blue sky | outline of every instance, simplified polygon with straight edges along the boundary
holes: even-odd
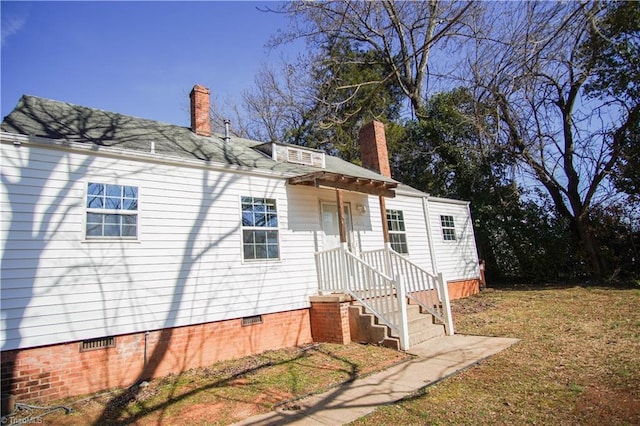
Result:
[[[286,27],[288,20],[282,15],[261,12],[256,7],[275,6],[275,3],[260,2],[2,2],[1,94],[3,118],[13,109],[23,93],[180,125],[189,125],[189,92],[195,83],[211,88],[212,96],[218,100],[239,99],[241,91],[252,87],[254,76],[267,62],[279,63],[281,54],[295,54],[290,46],[287,53],[281,49],[270,51],[265,46],[271,35]]]

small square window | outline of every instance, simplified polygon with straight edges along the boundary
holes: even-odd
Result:
[[[87,188],[86,217],[85,238],[90,239],[136,239],[138,235],[138,188],[134,186],[116,185],[89,182]]]
[[[456,235],[454,217],[449,215],[441,215],[440,217],[442,230],[443,240],[448,241],[456,241]]]

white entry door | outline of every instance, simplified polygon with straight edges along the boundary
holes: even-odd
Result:
[[[340,242],[339,221],[337,203],[322,202],[321,204],[322,224],[324,235],[323,249],[325,250],[340,247]],[[349,251],[354,251],[353,242],[353,230],[351,218],[350,205],[348,204],[344,204],[344,209],[346,229],[347,239],[347,244]]]

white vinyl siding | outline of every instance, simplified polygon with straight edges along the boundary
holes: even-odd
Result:
[[[2,322],[0,343],[5,350],[74,341],[307,308],[310,296],[317,293],[314,252],[323,249],[320,207],[322,202],[336,202],[335,190],[286,184],[284,179],[213,170],[204,164],[199,167],[104,155],[99,151],[81,152],[22,144],[18,146],[2,142],[0,156],[3,184],[0,188],[1,215],[0,232],[2,263]],[[84,239],[88,182],[138,187],[138,235],[144,236],[132,244],[130,240],[108,239],[99,244]],[[439,266],[451,279],[472,277],[477,264],[470,220],[466,204],[430,200],[430,222]],[[243,256],[242,196],[276,201],[280,262],[245,262]],[[422,198],[399,195],[386,201],[386,208],[403,212],[407,243],[412,252],[407,256],[426,270],[432,270]],[[344,191],[345,203],[364,206],[363,212],[351,209],[356,252],[383,248],[381,212],[378,197]],[[439,237],[440,215],[453,215],[459,239],[452,244]]]
[[[410,260],[429,272],[433,272],[429,247],[429,243],[427,230],[422,202],[422,198],[416,197],[404,196],[399,194],[394,198],[386,200],[386,208],[389,210],[401,211],[404,223],[406,240],[409,253],[404,255]]]
[[[433,238],[433,244],[438,271],[443,273],[448,280],[476,278],[479,276],[479,268],[471,217],[469,213],[469,208],[466,203],[433,197],[429,198],[428,205]],[[443,216],[445,220],[445,225],[454,225],[455,240],[445,240],[443,229],[453,229],[449,226],[443,227]]]
[[[1,147],[2,175],[6,183],[1,187],[2,217],[0,223],[2,246],[2,345],[5,350],[79,340],[307,308],[309,296],[317,292],[314,256],[313,234],[310,230],[292,228],[289,223],[287,186],[284,179],[262,177],[246,174],[214,171],[205,167],[179,167],[174,165],[117,158],[23,145],[18,147],[3,143]],[[138,232],[145,236],[134,245],[125,240],[109,239],[98,245],[85,241],[83,228],[86,214],[86,188],[89,181],[139,187],[145,208],[138,211]],[[279,237],[287,242],[279,247],[281,262],[243,262],[240,196],[273,199],[277,202]],[[318,224],[316,206],[312,204],[308,219],[295,217],[296,221],[313,219]]]

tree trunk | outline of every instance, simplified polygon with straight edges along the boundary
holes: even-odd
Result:
[[[590,225],[589,220],[586,216],[580,216],[573,219],[572,229],[587,255],[590,264],[591,278],[598,281],[602,278],[605,271],[604,259],[603,259],[599,244]]]

